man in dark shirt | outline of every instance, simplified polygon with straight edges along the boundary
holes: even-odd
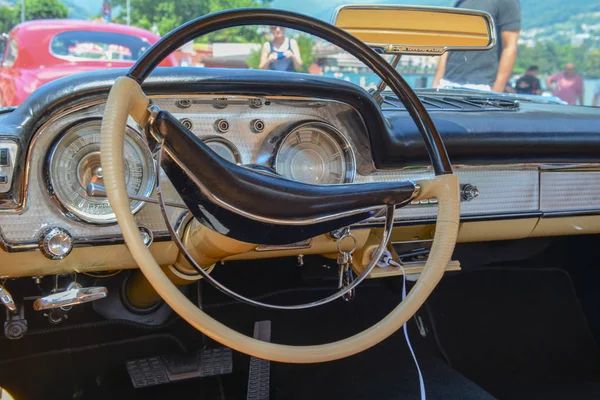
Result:
[[[517,80],[515,87],[516,92],[520,94],[533,94],[538,95],[542,94],[540,82],[537,76],[539,69],[537,66],[530,66],[522,77]]]
[[[517,53],[517,43],[521,26],[520,0],[458,0],[455,6],[461,8],[487,11],[493,18],[498,36],[496,46],[488,51],[454,51],[446,53],[440,57],[433,82],[433,87],[457,86],[501,92],[505,90],[506,84],[512,72]]]

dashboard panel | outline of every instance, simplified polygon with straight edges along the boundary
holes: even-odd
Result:
[[[279,173],[289,178],[314,183],[329,183],[416,180],[433,176],[431,169],[423,167],[391,170],[379,170],[375,168],[366,126],[361,115],[353,106],[339,101],[293,96],[271,96],[209,95],[177,96],[152,96],[153,103],[170,112],[218,154],[231,161],[252,168]],[[85,198],[85,185],[91,180],[101,183],[101,176],[82,171],[83,166],[97,167],[97,133],[104,106],[102,99],[80,104],[51,118],[36,131],[27,155],[27,166],[21,178],[25,193],[21,210],[0,210],[0,233],[4,249],[11,251],[37,249],[40,234],[52,226],[68,230],[77,246],[117,244],[122,242],[120,230],[110,215],[106,200]],[[540,218],[545,212],[600,211],[600,192],[598,172],[555,170],[540,164],[454,166],[462,185],[468,184],[477,189],[478,196],[462,203],[461,216],[463,221],[517,218]],[[142,174],[130,190],[141,195],[151,194],[154,185],[151,161],[141,148],[144,140],[140,127],[130,120],[128,130],[131,171]],[[157,205],[133,201],[132,205],[137,223],[157,241],[168,240],[169,235]],[[437,208],[435,198],[398,209],[395,216],[397,226],[434,223]],[[176,202],[181,200],[161,171],[164,197]],[[184,220],[186,212],[176,208],[168,208],[170,222],[176,226]],[[578,191],[578,204],[570,200],[574,196],[572,182],[580,182],[588,188],[585,192]],[[381,226],[382,218],[372,218],[357,225],[364,228]],[[72,199],[83,202],[81,208],[98,212],[99,218],[73,208]],[[79,138],[70,138],[74,131],[86,133]],[[79,182],[77,190],[57,190],[57,186],[71,189]],[[58,156],[61,148],[66,154],[62,157]]]

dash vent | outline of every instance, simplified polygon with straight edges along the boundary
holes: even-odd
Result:
[[[443,96],[421,95],[419,98],[428,111],[461,111],[461,112],[489,110],[494,111],[517,110],[519,107],[519,101],[496,97],[464,96]],[[403,103],[397,97],[385,94],[383,97],[382,111],[405,111],[406,109]]]

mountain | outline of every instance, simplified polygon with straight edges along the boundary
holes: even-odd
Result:
[[[568,21],[573,15],[587,13],[594,11],[600,11],[600,2],[596,0],[521,0],[523,30],[546,26]],[[452,7],[457,0],[332,0],[325,2],[321,0],[274,0],[271,7],[285,9],[307,14],[324,20],[329,21],[334,11],[338,6],[346,4],[401,4],[420,5]],[[501,3],[504,0],[495,0]]]
[[[549,27],[553,25],[567,22],[576,15],[583,14],[588,14],[595,11],[600,11],[600,0],[521,0],[522,16],[522,26],[524,30],[541,27]],[[324,0],[273,0],[271,7],[304,13],[326,21],[330,20],[335,9],[339,6],[346,4],[403,4],[452,7],[457,0]],[[69,9],[69,18],[88,19],[97,16],[101,13],[103,0],[61,0]],[[18,4],[22,0],[0,0],[0,3]],[[506,0],[494,0],[500,2]]]

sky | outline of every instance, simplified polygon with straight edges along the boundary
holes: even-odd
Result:
[[[332,16],[335,9],[339,6],[346,4],[403,4],[420,5],[443,6],[453,6],[453,0],[273,0],[272,7],[305,14],[330,22]]]

